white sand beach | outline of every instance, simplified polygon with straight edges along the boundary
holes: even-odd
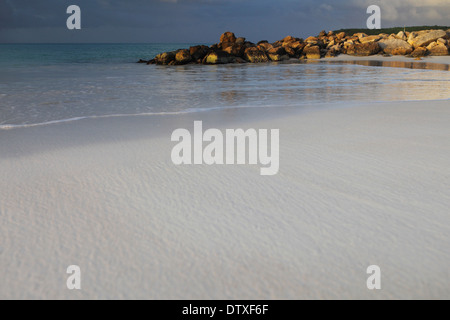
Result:
[[[130,117],[85,120],[37,127],[0,131],[0,299],[115,299],[119,298],[168,299],[397,299],[450,299],[450,293],[450,142],[450,102],[436,101],[379,103],[330,108],[326,106],[303,111],[268,109],[231,109],[176,116]],[[277,176],[265,177],[259,175],[259,166],[173,166],[170,157],[172,146],[169,135],[177,128],[192,128],[194,120],[203,120],[204,127],[231,128],[280,128],[280,172]],[[366,286],[366,268],[371,265],[379,265],[382,272],[382,291],[369,291]],[[82,291],[69,291],[66,287],[68,265],[80,265],[82,273]]]

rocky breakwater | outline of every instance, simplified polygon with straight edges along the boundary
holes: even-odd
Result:
[[[233,32],[225,32],[220,38],[220,42],[211,46],[200,45],[159,54],[152,60],[140,60],[141,63],[164,65],[207,64],[252,63],[260,63],[273,61],[277,62],[295,59],[316,59],[336,57],[341,54],[345,54],[357,56],[368,56],[380,54],[385,55],[400,55],[418,58],[430,55],[440,56],[450,54],[450,30],[424,30],[416,32],[400,32],[396,34],[390,34],[368,35],[364,33],[349,35],[343,32],[338,33],[322,31],[318,36],[312,36],[305,39],[289,36],[273,43],[266,41],[261,41],[255,44],[241,37],[237,38]]]

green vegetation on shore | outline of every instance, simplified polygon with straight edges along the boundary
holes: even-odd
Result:
[[[342,29],[334,31],[336,33],[344,32],[349,35],[352,35],[356,33],[364,33],[368,35],[377,35],[382,33],[389,34],[396,34],[401,31],[413,32],[423,30],[446,30],[450,29],[450,26],[412,26],[410,27],[396,27],[392,28],[374,29],[360,28],[356,28]]]

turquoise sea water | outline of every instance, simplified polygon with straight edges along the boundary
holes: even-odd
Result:
[[[48,123],[101,116],[195,112],[209,109],[236,107],[273,107],[288,106],[301,107],[308,105],[327,103],[331,104],[353,102],[450,99],[450,71],[371,67],[336,63],[292,64],[257,64],[210,66],[193,65],[170,67],[138,64],[134,63],[141,58],[150,59],[160,52],[189,47],[194,44],[55,44],[10,45],[0,44],[0,129]]]

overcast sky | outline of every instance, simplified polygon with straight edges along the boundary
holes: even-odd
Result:
[[[382,8],[382,27],[413,25],[450,25],[450,0],[0,0],[0,42],[43,42],[47,43],[60,42],[185,42],[206,43],[217,42],[221,33],[228,30],[253,41],[265,40],[274,41],[289,35],[305,37],[311,35],[317,35],[322,29],[331,30],[349,27],[366,27],[367,14],[366,10],[369,5],[376,4]],[[80,6],[82,13],[82,30],[69,31],[66,27],[67,7],[73,4]]]

